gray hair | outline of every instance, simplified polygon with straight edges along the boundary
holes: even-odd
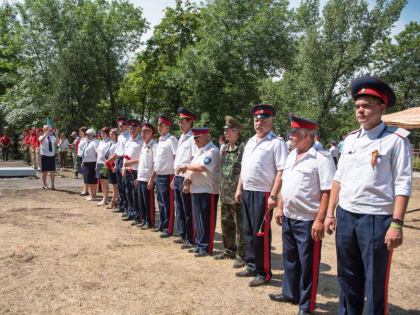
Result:
[[[96,136],[96,132],[93,128],[89,128],[86,132],[86,135],[95,136]]]
[[[298,129],[303,133],[309,134],[309,135],[313,141],[315,139],[316,131],[311,129],[303,128]]]

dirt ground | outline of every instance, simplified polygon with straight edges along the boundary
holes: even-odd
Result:
[[[119,215],[77,196],[83,180],[73,180],[71,172],[64,172],[65,178],[59,178],[56,191],[42,191],[39,179],[0,179],[0,314],[296,314],[298,310],[296,306],[269,301],[267,293],[280,293],[282,280],[281,229],[273,223],[272,263],[273,279],[269,285],[253,288],[247,286],[250,279],[234,277],[233,260],[215,261],[212,257],[196,258],[172,242],[174,238],[162,239],[155,233],[144,231],[121,220]],[[414,183],[414,192],[409,204],[405,222],[403,246],[394,251],[389,289],[390,314],[420,314],[420,256],[420,178],[415,178]],[[317,314],[337,314],[338,290],[334,237],[327,236],[323,243],[321,265],[317,299]],[[214,248],[218,251],[222,249],[219,212]]]

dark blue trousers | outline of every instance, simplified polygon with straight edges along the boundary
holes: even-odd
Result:
[[[265,281],[269,281],[272,275],[271,270],[271,228],[272,210],[268,211],[267,205],[270,192],[263,192],[243,190],[242,199],[243,230],[245,246],[245,261],[249,270],[256,271],[258,276],[259,277],[263,277]]]
[[[121,211],[128,211],[128,206],[126,197],[125,186],[125,181],[122,175],[121,176],[121,171],[123,164],[123,157],[118,157],[116,163],[116,172],[117,184],[119,192],[120,199],[120,203],[119,207]]]
[[[178,231],[179,235],[182,239],[187,240],[191,244],[193,244],[193,230],[192,209],[192,205],[191,194],[185,194],[182,192],[183,188],[183,183],[184,177],[178,176],[174,176],[174,195],[176,211],[176,215]]]
[[[138,218],[139,214],[138,195],[138,194],[134,185],[134,182],[137,178],[137,172],[136,170],[132,170],[131,172],[127,170],[126,172],[125,179],[125,187],[126,195],[128,206],[128,212],[129,216],[132,216]]]
[[[388,251],[384,239],[391,222],[392,216],[384,215],[378,215],[356,214],[345,210],[338,206],[337,212],[336,244],[338,263],[338,278],[341,289],[339,299],[339,314],[344,315],[351,315],[362,314],[364,306],[364,298],[366,295],[367,301],[365,315],[388,314],[388,309],[387,297],[389,275],[392,252]]]
[[[139,181],[137,189],[138,194],[139,210],[140,213],[139,218],[139,222],[145,222],[150,228],[154,227],[155,221],[155,212],[154,191],[154,187],[150,190],[147,189],[147,182]]]
[[[311,236],[311,232],[313,221],[306,221],[290,219],[283,215],[282,233],[283,253],[283,260],[284,272],[282,284],[283,289],[282,294],[286,297],[299,303],[300,309],[306,312],[314,312],[317,288],[319,269],[321,245],[321,241],[315,242]]]
[[[173,191],[170,187],[170,183],[174,175],[156,175],[155,180],[157,191],[157,197],[160,215],[160,223],[159,228],[164,232],[171,234],[173,233],[174,211],[174,200]]]
[[[206,253],[212,256],[217,214],[217,205],[219,196],[218,194],[198,193],[192,193],[193,211],[195,231],[195,244],[197,249],[202,253]]]

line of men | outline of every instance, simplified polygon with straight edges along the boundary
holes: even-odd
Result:
[[[298,315],[314,313],[322,242],[325,230],[329,234],[336,230],[336,241],[340,289],[339,314],[362,314],[366,297],[366,314],[387,314],[387,293],[392,250],[402,244],[402,229],[405,210],[411,193],[412,167],[407,130],[386,126],[381,120],[382,113],[397,102],[395,94],[386,83],[374,77],[361,77],[352,82],[351,94],[355,102],[356,117],[362,127],[346,136],[337,172],[333,157],[314,143],[318,123],[291,115],[291,138],[294,150],[289,153],[285,142],[272,132],[273,117],[277,114],[273,106],[264,104],[251,107],[254,125],[255,135],[245,143],[241,136],[242,123],[227,115],[224,131],[227,142],[221,153],[212,142],[209,128],[192,128],[195,118],[192,112],[182,107],[178,108],[179,124],[182,134],[179,140],[170,133],[171,119],[164,115],[158,115],[159,142],[152,140],[155,130],[152,124],[121,118],[117,120],[121,131],[114,157],[121,202],[116,212],[122,212],[124,219],[139,227],[161,233],[160,238],[172,237],[176,218],[179,238],[174,241],[197,257],[212,256],[218,200],[221,200],[221,220],[224,252],[213,257],[217,259],[234,258],[234,268],[246,267],[243,271],[237,272],[236,276],[253,278],[249,285],[253,287],[265,284],[271,280],[271,221],[274,213],[274,221],[282,227],[283,259],[284,271],[281,294],[269,294],[271,300],[299,305]],[[154,186],[156,186],[160,217],[159,224],[155,225]]]

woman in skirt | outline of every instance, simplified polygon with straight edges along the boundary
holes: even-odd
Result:
[[[56,167],[55,160],[55,148],[56,140],[58,137],[58,131],[52,129],[47,125],[43,125],[43,134],[39,137],[41,157],[41,169],[42,173],[43,189],[49,189],[46,180],[48,171],[50,173],[51,187],[52,190],[55,190],[55,186],[54,183]]]
[[[106,156],[109,157],[109,153],[112,143],[109,136],[110,132],[110,128],[105,127],[101,129],[101,135],[102,139],[97,147],[96,151],[97,155],[96,168],[96,178],[100,180],[101,185],[103,194],[103,199],[97,205],[100,206],[108,204],[109,185],[108,180],[108,167],[104,165],[106,161]]]
[[[84,180],[84,184],[88,186],[89,190],[89,195],[85,200],[91,201],[95,201],[100,200],[96,196],[96,188],[97,184],[96,173],[96,168],[97,154],[96,152],[99,142],[96,138],[96,131],[93,129],[88,129],[86,132],[87,139],[85,147],[83,150],[82,155],[83,163],[82,161]]]

